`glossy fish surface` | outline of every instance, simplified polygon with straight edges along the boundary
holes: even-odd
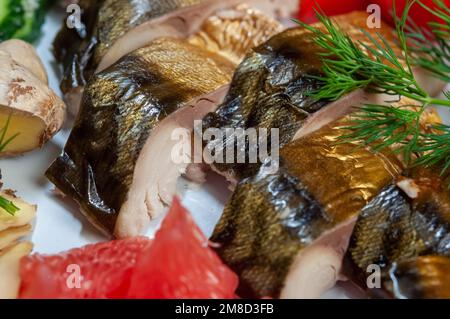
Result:
[[[315,101],[309,94],[320,88],[322,83],[314,77],[322,74],[322,66],[321,49],[314,43],[312,34],[304,29],[298,27],[279,33],[263,44],[254,49],[239,66],[235,73],[230,90],[223,104],[213,113],[207,115],[203,122],[203,129],[228,127],[237,128],[279,128],[280,145],[288,143],[313,115],[329,106],[334,101]],[[355,40],[365,40],[360,30],[366,28],[367,14],[362,12],[354,12],[347,15],[339,16],[334,19],[338,25]],[[240,179],[254,175],[260,165],[236,164],[227,164],[215,163],[214,168],[221,173],[230,174],[230,179]],[[377,31],[383,34],[388,40],[392,39],[389,27],[383,25],[381,29]],[[335,119],[345,115],[341,112]],[[226,140],[221,147],[226,148]],[[354,100],[347,103],[359,103]],[[375,32],[369,28],[368,32]]]
[[[134,167],[143,146],[153,130],[169,115],[196,97],[215,90],[229,82],[235,65],[226,59],[190,44],[183,40],[161,38],[150,45],[124,57],[117,63],[101,73],[95,75],[86,88],[80,113],[63,152],[47,171],[46,175],[61,191],[79,203],[82,211],[94,225],[108,234],[112,234],[119,211],[127,196],[128,191],[133,180]]]
[[[95,75],[88,83],[83,101],[83,112],[79,117],[62,157],[57,160],[48,173],[52,180],[65,194],[75,198],[91,221],[109,234],[114,228],[117,238],[144,234],[150,219],[159,216],[165,204],[170,204],[178,176],[186,171],[186,166],[172,161],[170,149],[174,146],[170,135],[177,129],[191,130],[195,120],[216,109],[217,105],[222,102],[238,60],[242,60],[246,52],[256,44],[263,42],[283,27],[277,21],[245,5],[230,5],[210,16],[189,39],[159,38],[143,48],[127,55],[107,69]],[[105,137],[110,145],[102,148],[85,146],[98,144],[98,134]],[[94,159],[101,156],[106,157],[102,163]],[[89,195],[87,190],[93,187],[95,195]],[[71,165],[72,158],[77,158],[77,165]],[[264,33],[258,29],[262,26],[266,27]],[[100,207],[105,203],[105,212]],[[95,200],[102,204],[94,205]],[[111,167],[115,172],[109,174]],[[241,33],[234,34],[239,28]]]
[[[278,297],[308,297],[307,290],[312,288],[297,282],[289,282],[289,273],[295,271],[297,258],[316,242],[321,241],[324,246],[346,246],[348,239],[340,235],[323,239],[324,236],[343,225],[351,225],[363,207],[375,197],[381,189],[388,185],[399,172],[401,166],[393,155],[385,154],[375,154],[364,148],[355,149],[355,144],[337,144],[338,136],[344,132],[337,123],[333,123],[306,137],[289,143],[280,150],[280,167],[277,173],[266,173],[267,164],[263,165],[258,174],[239,183],[218,224],[211,239],[218,246],[216,250],[224,261],[240,276],[240,286],[238,292],[239,296],[257,298],[265,296]],[[290,295],[282,292],[289,286],[302,290]],[[315,267],[320,272],[320,267],[317,263]]]
[[[396,183],[387,187],[370,203],[363,210],[357,221],[350,243],[347,255],[346,266],[348,274],[362,289],[367,290],[366,280],[370,274],[367,270],[370,265],[376,265],[386,271],[394,265],[422,256],[434,255],[450,257],[450,193],[447,187],[448,181],[440,177],[436,171],[420,168],[416,168]]]
[[[225,101],[216,112],[206,116],[203,122],[203,129],[228,127],[239,128],[257,127],[262,128],[280,128],[281,145],[286,144],[294,135],[303,121],[312,113],[324,106],[325,102],[317,102],[306,96],[306,92],[310,92],[318,88],[319,83],[308,76],[313,75],[319,75],[321,71],[321,62],[317,55],[318,49],[312,44],[302,29],[297,28],[282,32],[252,51],[239,66],[235,73],[230,89]],[[244,164],[222,164],[216,163],[215,168],[221,171],[233,170],[238,179],[251,176],[257,171],[257,167],[250,172],[245,172],[249,165]]]
[[[450,299],[450,257],[433,255],[423,256],[393,264],[388,271],[383,274],[382,283],[385,291],[389,297],[400,299]]]
[[[144,22],[174,11],[199,4],[203,0],[97,0],[81,0],[78,5],[81,9],[82,24],[71,29],[64,24],[54,43],[55,55],[58,61],[64,65],[64,77],[61,86],[63,93],[72,88],[82,87],[94,72],[103,57],[116,40],[133,28]]]

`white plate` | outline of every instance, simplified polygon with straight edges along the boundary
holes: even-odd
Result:
[[[60,153],[70,132],[70,127],[73,122],[73,118],[69,118],[63,130],[41,150],[37,150],[22,157],[0,161],[0,166],[5,187],[17,190],[19,195],[31,203],[38,204],[38,209],[34,232],[32,238],[35,252],[44,253],[56,253],[80,246],[105,240],[79,213],[76,205],[69,200],[64,200],[52,193],[53,186],[44,175],[45,171],[53,161]],[[206,235],[210,235],[222,212],[223,206],[230,194],[224,181],[216,176],[210,176],[207,184],[201,188],[184,181],[179,182],[179,192],[183,199],[183,203],[190,211]],[[49,74],[50,87],[60,94],[57,70],[51,51],[53,39],[60,27],[64,14],[53,9],[47,17],[43,30],[43,36],[37,46],[38,53],[44,63]],[[346,298],[359,296],[348,284],[343,284],[329,291],[324,297],[329,298]],[[156,220],[148,234],[152,236],[160,221]]]

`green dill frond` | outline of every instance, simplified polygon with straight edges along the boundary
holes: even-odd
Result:
[[[339,28],[330,18],[316,11],[317,18],[324,25],[326,33],[320,29],[297,20],[293,20],[314,34],[314,42],[325,51],[321,54],[324,66],[322,76],[315,77],[323,83],[320,89],[309,94],[314,98],[318,100],[324,99],[333,101],[358,88],[371,88],[377,92],[392,95],[401,95],[419,101],[423,104],[429,104],[431,99],[415,79],[407,54],[403,57],[398,57],[392,45],[379,34],[373,36],[365,30],[361,30],[371,45],[369,45],[360,41],[356,42]],[[403,27],[401,23],[397,28],[400,44],[404,51],[407,47],[406,39],[403,34]],[[408,18],[402,17],[401,22]]]
[[[0,130],[0,151],[4,150],[4,148],[12,142],[20,133],[17,133],[5,140],[7,131],[8,131],[10,123],[11,117],[11,113],[7,118],[5,126]]]
[[[450,100],[450,91],[444,91],[443,93],[445,97],[449,100]]]
[[[12,142],[19,134],[19,133],[13,135],[7,139],[5,141],[7,130],[8,132],[9,124],[10,126],[11,115],[9,115],[6,122],[5,126],[0,130],[0,151],[4,150],[4,148]],[[14,205],[14,203],[8,200],[2,196],[0,196],[0,208],[3,208],[8,214],[13,215],[18,211],[20,211],[18,207]]]
[[[435,16],[442,20],[442,22],[429,22],[430,30],[420,27],[412,20],[408,20],[406,27],[406,35],[408,38],[408,44],[410,48],[412,63],[421,67],[427,70],[436,77],[446,82],[450,82],[450,47],[449,43],[450,37],[450,11],[442,0],[434,0],[437,9],[431,9],[418,0],[417,3],[427,10]]]
[[[450,11],[442,0],[433,0],[438,9],[431,9],[418,0],[408,2],[400,18],[394,10],[398,46],[403,51],[399,57],[391,44],[378,32],[375,36],[361,29],[367,41],[353,41],[351,37],[343,32],[331,19],[320,12],[316,11],[317,18],[324,25],[326,32],[313,26],[294,20],[303,27],[313,33],[315,43],[322,48],[323,74],[315,78],[322,82],[321,88],[309,94],[314,98],[334,101],[359,88],[364,88],[376,93],[407,97],[417,102],[417,106],[366,105],[361,107],[352,117],[345,129],[351,132],[341,137],[341,142],[357,142],[364,146],[369,144],[376,150],[390,147],[396,152],[402,152],[407,163],[411,163],[413,155],[418,155],[415,165],[431,166],[441,164],[445,173],[450,167],[450,128],[444,125],[435,126],[433,133],[422,133],[420,119],[425,109],[430,105],[438,105],[450,107],[450,92],[444,92],[446,99],[437,99],[430,96],[418,83],[413,72],[413,65],[419,65],[444,81],[449,81],[449,34],[450,30],[449,15]],[[431,31],[426,31],[413,24],[407,24],[409,11],[416,1],[423,7],[445,23],[430,22]],[[431,42],[430,37],[437,40]]]
[[[347,126],[342,127],[351,133],[341,136],[342,142],[358,142],[364,145],[370,145],[376,151],[381,151],[382,149],[392,147],[394,152],[403,154],[405,161],[410,162],[412,151],[416,146],[420,137],[419,128],[421,113],[413,109],[418,106],[400,106],[369,104],[363,106],[351,116]]]
[[[0,208],[4,209],[7,213],[13,216],[16,215],[14,214],[20,210],[13,202],[8,200],[2,196],[0,196]]]

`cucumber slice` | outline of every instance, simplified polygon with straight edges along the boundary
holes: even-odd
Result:
[[[31,42],[35,41],[39,36],[41,31],[41,27],[44,22],[47,9],[52,0],[0,0],[0,41],[16,38]]]
[[[13,38],[16,38],[31,42],[35,40],[39,37],[41,31],[41,27],[45,19],[46,10],[47,8],[46,4],[46,0],[21,0],[21,4],[24,11],[24,22],[20,29],[19,29],[14,33]]]

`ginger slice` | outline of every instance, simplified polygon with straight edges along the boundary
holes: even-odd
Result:
[[[28,224],[24,226],[10,228],[2,231],[0,233],[0,251],[8,246],[12,245],[14,243],[20,238],[26,236],[30,234],[32,230],[32,228],[31,224]]]
[[[0,252],[0,299],[12,299],[17,298],[20,286],[20,261],[22,257],[26,256],[31,253],[33,247],[32,243],[28,242],[22,242],[8,248]]]
[[[9,228],[14,227],[18,227],[26,225],[30,223],[34,218],[36,214],[37,206],[35,205],[31,205],[27,203],[21,199],[10,194],[11,193],[0,192],[0,195],[6,199],[11,201],[20,209],[13,215],[11,215],[4,210],[5,209],[0,208],[0,232]]]

